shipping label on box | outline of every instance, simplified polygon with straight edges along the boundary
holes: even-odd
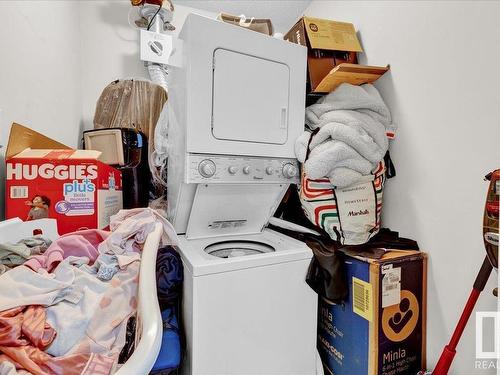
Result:
[[[348,257],[346,263],[346,271],[349,282],[349,299],[342,305],[336,305],[320,298],[319,305],[318,348],[327,374],[340,375],[382,375],[415,374],[425,368],[426,289],[426,257],[423,253],[398,251],[386,256],[381,260],[370,260]]]

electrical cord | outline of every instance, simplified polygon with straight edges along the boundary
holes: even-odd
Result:
[[[154,21],[156,17],[159,13],[162,7],[161,4],[158,8],[158,9],[151,19],[148,25],[147,30],[149,31],[151,26]]]

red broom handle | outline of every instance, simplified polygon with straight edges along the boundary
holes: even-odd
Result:
[[[493,268],[488,258],[486,257],[479,272],[475,281],[474,286],[457,325],[449,343],[444,349],[438,362],[432,374],[435,375],[447,375],[453,361],[456,351],[457,346],[473,311],[480,295],[484,288],[491,274]]]

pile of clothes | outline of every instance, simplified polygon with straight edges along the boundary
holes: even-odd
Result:
[[[51,240],[39,235],[35,235],[21,240],[14,244],[10,243],[0,243],[0,275],[9,270],[24,263],[29,258],[32,256],[44,253],[51,244]]]
[[[306,108],[306,124],[309,129],[302,134],[296,141],[295,149],[296,157],[304,166],[307,177],[313,180],[317,179],[328,178],[333,186],[342,188],[373,180],[372,172],[376,169],[379,162],[383,160],[389,146],[389,139],[394,138],[395,126],[392,122],[391,114],[376,88],[371,83],[360,86],[344,83],[331,93],[323,97],[316,103]],[[313,133],[314,137],[310,139]]]
[[[39,375],[52,374],[76,375],[83,374],[109,374],[114,371],[127,337],[127,322],[136,314],[141,252],[148,234],[152,232],[159,221],[164,226],[160,246],[177,245],[177,238],[172,225],[152,209],[120,210],[112,219],[109,231],[90,229],[64,235],[51,243],[42,237],[29,238],[16,244],[3,244],[0,248],[2,264],[6,267],[0,277],[0,375],[31,374]],[[12,252],[26,245],[28,250]],[[6,249],[10,249],[9,258],[5,256]]]

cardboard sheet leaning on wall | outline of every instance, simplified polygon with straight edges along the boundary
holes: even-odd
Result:
[[[163,107],[167,100],[167,94],[162,87],[151,82],[131,79],[132,80],[118,80],[113,82],[106,86],[97,102],[94,118],[94,128],[131,128],[136,129],[144,133],[148,139],[149,148],[148,153],[149,160],[151,160],[151,154],[155,151],[154,140],[155,128]],[[156,195],[161,197],[164,193],[164,185],[155,184],[156,191]],[[152,168],[152,174],[156,176],[154,168]]]

